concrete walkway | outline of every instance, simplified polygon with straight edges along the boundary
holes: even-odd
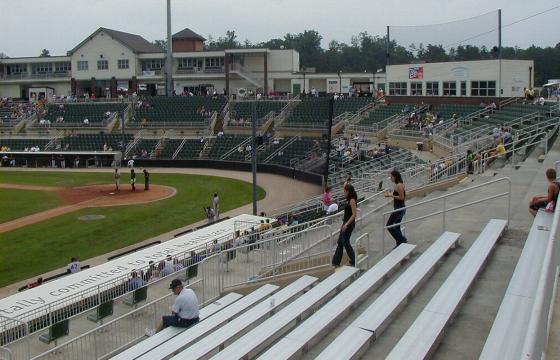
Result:
[[[267,214],[274,210],[297,202],[321,193],[321,187],[319,186],[277,175],[258,173],[256,183],[266,191],[266,197],[257,203],[258,214],[263,211]],[[168,173],[202,175],[215,176],[252,182],[252,174],[248,172],[207,169],[175,168],[148,168],[152,175],[152,179],[157,182],[157,173]],[[93,266],[106,262],[108,257],[156,241],[166,241],[172,239],[175,234],[206,224],[206,219],[198,222],[184,226],[124,248],[119,249],[90,259],[81,259],[82,264],[87,264]],[[15,283],[0,289],[0,298],[16,293],[18,288],[33,281],[39,276],[48,277],[65,271],[65,268],[59,268],[44,274],[38,274],[32,278]],[[50,172],[54,171],[63,172],[106,172],[109,176],[113,169],[56,169],[46,168],[36,169],[14,168],[1,168],[0,171],[45,171]],[[224,217],[231,217],[242,214],[252,214],[252,204],[248,204],[220,215]]]

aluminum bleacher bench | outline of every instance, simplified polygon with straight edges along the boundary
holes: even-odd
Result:
[[[240,359],[248,357],[251,358],[268,345],[284,332],[288,330],[300,320],[305,314],[313,311],[326,301],[328,301],[332,295],[342,284],[341,280],[345,278],[349,281],[358,273],[358,269],[350,267],[343,267],[343,268],[291,303],[274,315],[228,346],[225,351],[221,352],[211,358],[216,360],[221,359]]]
[[[386,360],[402,360],[427,359],[437,347],[445,329],[467,295],[469,289],[484,266],[495,245],[507,227],[507,221],[492,218],[463,257],[407,331],[401,338],[386,358]]]
[[[232,304],[232,311],[228,312],[221,312],[215,315],[216,319],[208,319],[192,327],[187,331],[175,337],[169,341],[155,348],[138,359],[152,360],[157,359],[164,359],[179,352],[205,335],[208,337],[225,328],[231,329],[231,323],[239,324],[239,318],[248,319],[249,323],[255,319],[259,319],[267,315],[277,307],[302,292],[316,282],[316,278],[308,276],[304,276],[276,293],[273,296],[275,304],[271,306],[270,302],[266,300],[261,302],[240,315],[241,311],[247,309],[249,305],[245,305],[240,311],[235,308],[244,305],[243,301],[261,289],[269,290],[266,296],[261,296],[257,301],[252,301],[250,305],[253,305],[278,289],[278,287],[270,284],[265,285],[246,296],[235,304]]]
[[[234,320],[225,326],[206,337],[189,347],[172,359],[197,359],[211,355],[218,349],[222,349],[227,342],[237,337],[248,327],[252,325],[257,325],[263,316],[257,313],[253,316],[242,316]],[[290,317],[289,313],[300,313],[325,299],[328,299],[328,295],[336,291],[342,286],[353,278],[360,270],[352,267],[343,267],[339,271],[335,272],[317,285],[273,316],[277,320],[279,315]],[[216,357],[231,359],[236,358],[235,354],[230,351],[227,347],[223,353],[219,353]],[[266,307],[262,310],[267,311],[266,306],[271,306],[268,304],[262,304]]]
[[[146,346],[142,355],[135,358],[146,359],[161,359],[173,354],[173,351],[166,351],[164,350],[185,346],[195,341],[200,337],[229,321],[233,318],[273,293],[279,289],[279,287],[271,284],[266,284],[250,293],[221,311],[209,317],[205,320],[191,327],[186,331],[161,344],[152,347]],[[126,360],[131,358],[122,358]]]
[[[290,359],[298,356],[303,349],[311,347],[329,328],[332,324],[336,322],[350,309],[378,288],[389,274],[406,258],[410,255],[416,246],[411,244],[402,244],[383,258],[374,266],[366,272],[307,319],[259,357],[260,360],[268,359],[273,360]],[[240,342],[251,342],[251,344],[242,344],[248,350],[264,342],[257,337],[248,339],[248,334],[227,348],[227,354],[231,353],[231,349]],[[243,354],[233,351],[233,358],[237,358]],[[261,329],[263,324],[256,329]],[[264,328],[262,334],[265,334]]]
[[[384,329],[400,307],[415,290],[420,287],[424,279],[428,277],[432,270],[443,257],[458,241],[460,233],[445,232],[417,259],[389,287],[333,341],[319,354],[318,359],[353,359],[360,353],[366,350],[371,341],[375,340]]]
[[[540,210],[535,218],[507,289],[479,359],[520,359],[539,279],[541,267],[547,247],[553,215]]]
[[[111,359],[118,360],[133,359],[138,357],[150,350],[160,345],[185,331],[185,328],[175,327],[169,327],[131,347],[130,347]],[[230,293],[208,305],[200,309],[199,315],[200,321],[204,320],[233,303],[242,298],[244,296],[236,293],[235,293]]]

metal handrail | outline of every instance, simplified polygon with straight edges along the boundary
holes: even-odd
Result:
[[[167,298],[173,295],[173,293],[169,293],[161,297],[146,303],[143,305],[138,307],[131,311],[117,317],[118,318],[113,319],[106,323],[96,327],[57,346],[32,358],[33,359],[38,359],[43,358],[51,354],[55,354],[63,348],[69,344],[79,341],[81,339],[96,333],[98,332],[102,332],[104,328],[107,328],[120,321],[136,313],[142,313],[142,311]],[[203,278],[196,281],[185,285],[186,288],[189,288],[195,285],[203,282]]]
[[[560,219],[560,210],[555,210],[544,257],[541,267],[541,270],[529,321],[527,328],[527,334],[524,341],[521,359],[537,359],[542,358],[547,346],[552,316],[552,307],[556,298],[558,275],[559,246],[556,240]],[[554,166],[557,170],[560,166],[560,161],[556,161]]]
[[[511,208],[511,185],[512,187],[511,179],[507,177],[501,178],[450,193],[439,196],[400,208],[385,212],[382,214],[383,226],[383,230],[399,226],[412,222],[438,215],[443,215],[443,231],[446,231],[446,223],[445,216],[447,212],[456,210],[504,196],[508,195],[507,206],[507,220],[509,223]],[[508,183],[509,191],[501,193],[478,200],[473,201],[450,208],[446,208],[446,199],[452,196],[500,182],[504,182],[504,181]],[[385,225],[386,215],[390,215],[394,213],[403,211],[423,205],[434,202],[439,200],[443,200],[442,210],[437,211],[398,223],[389,226]],[[382,253],[385,254],[384,250],[385,236],[385,231],[383,231],[382,240],[383,246]]]
[[[12,321],[23,325],[25,332],[24,336],[22,338],[26,337],[30,334],[29,330],[29,326],[27,322],[14,318],[9,317],[4,315],[0,315],[0,318],[7,319],[8,321]],[[30,345],[28,340],[25,345],[26,353],[27,358],[30,358]],[[10,353],[10,355],[14,355],[11,352]],[[10,350],[6,348],[9,352]]]

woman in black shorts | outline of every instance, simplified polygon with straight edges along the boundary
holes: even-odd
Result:
[[[554,168],[547,169],[545,174],[549,183],[547,191],[547,195],[533,197],[529,205],[529,212],[535,217],[540,208],[546,208],[550,202],[556,202],[560,191],[560,183],[556,181],[557,174]]]

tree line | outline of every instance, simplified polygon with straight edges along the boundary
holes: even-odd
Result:
[[[230,30],[223,36],[216,38],[210,36],[205,45],[205,50],[221,50],[235,48],[257,48],[264,47],[272,49],[296,49],[300,55],[300,65],[305,68],[315,68],[317,72],[365,72],[372,73],[385,68],[387,48],[386,37],[372,35],[366,32],[362,32],[352,38],[349,44],[332,40],[326,49],[321,47],[322,36],[316,30],[308,30],[295,34],[287,34],[282,38],[277,38],[254,44],[247,40],[243,41],[239,40],[234,30]],[[390,63],[401,64],[420,62],[437,62],[479,60],[494,59],[498,57],[498,51],[496,47],[489,49],[484,46],[480,47],[468,45],[445,49],[441,45],[425,44],[411,44],[407,47],[399,45],[394,41],[389,44]],[[517,47],[502,47],[502,59],[534,60],[535,66],[535,82],[537,86],[545,84],[547,80],[560,78],[560,42],[553,47],[544,47],[534,46],[524,49]]]

